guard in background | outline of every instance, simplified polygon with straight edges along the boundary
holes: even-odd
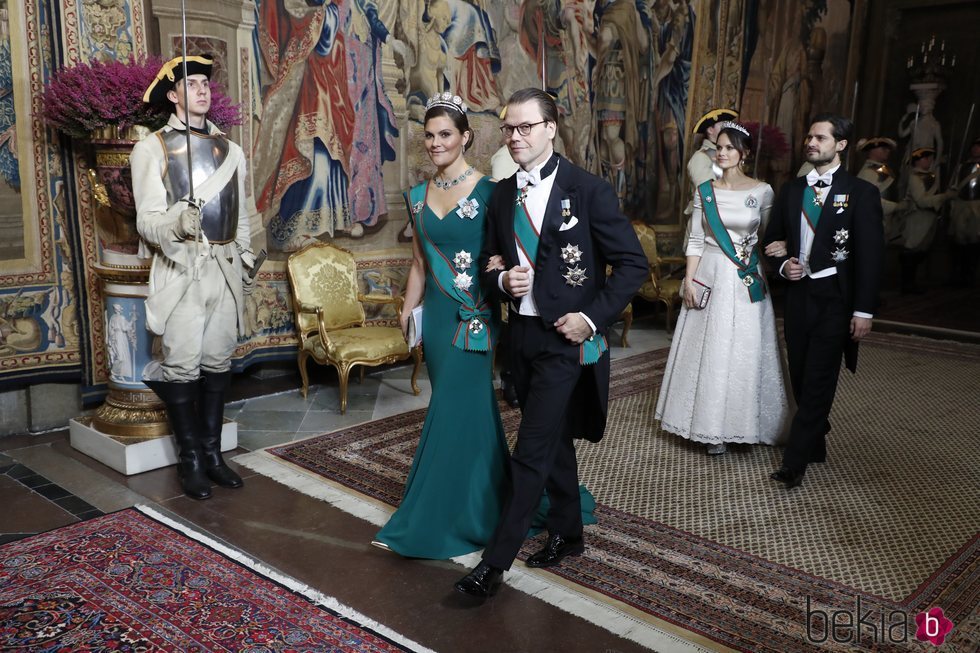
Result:
[[[868,157],[856,177],[871,183],[877,187],[881,195],[881,203],[884,219],[885,244],[898,241],[901,237],[902,229],[901,216],[908,202],[894,201],[897,176],[895,172],[888,164],[888,159],[897,146],[893,139],[884,136],[858,140],[857,149]]]
[[[132,153],[131,166],[142,254],[153,254],[146,310],[148,329],[161,338],[163,361],[144,372],[144,381],[165,403],[178,451],[178,472],[184,493],[194,499],[211,497],[211,482],[229,488],[241,488],[244,482],[222,459],[220,444],[225,394],[231,378],[231,359],[239,334],[244,335],[244,294],[250,292],[253,280],[249,270],[256,261],[250,249],[249,223],[244,200],[245,161],[242,149],[205,118],[211,103],[210,79],[213,61],[207,56],[187,56],[185,85],[182,56],[165,63],[144,94],[144,103],[171,103],[174,109],[166,126],[137,143]]]
[[[909,211],[904,215],[904,224],[902,233],[901,274],[901,294],[919,294],[924,291],[916,285],[917,271],[922,262],[926,260],[936,234],[940,213],[944,202],[955,195],[955,190],[944,193],[939,191],[939,177],[933,169],[936,152],[934,148],[924,147],[913,151],[910,156],[911,173],[909,179],[907,194],[910,205]]]

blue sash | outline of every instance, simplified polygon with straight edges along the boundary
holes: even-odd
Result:
[[[425,203],[428,183],[421,183],[412,188],[408,193],[409,207],[412,213],[415,233],[436,286],[442,294],[458,303],[458,316],[460,320],[453,338],[453,345],[462,350],[486,352],[493,348],[493,338],[489,328],[491,317],[490,305],[482,293],[476,259],[480,252],[471,252],[471,263],[465,267],[457,267],[455,261],[440,250],[428,236],[421,216]],[[461,275],[469,275],[470,284],[462,289],[455,283]]]
[[[748,262],[744,262],[737,256],[734,245],[728,232],[723,224],[719,214],[711,181],[707,181],[698,186],[698,191],[701,197],[701,202],[706,221],[719,247],[737,268],[738,275],[749,292],[751,302],[761,301],[766,296],[766,289],[764,279],[758,268],[759,261],[758,246],[752,248]]]

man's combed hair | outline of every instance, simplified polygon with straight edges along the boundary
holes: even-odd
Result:
[[[523,104],[529,102],[537,102],[544,120],[557,123],[558,117],[558,110],[554,98],[546,92],[537,88],[529,87],[517,91],[511,95],[507,103],[509,105]]]

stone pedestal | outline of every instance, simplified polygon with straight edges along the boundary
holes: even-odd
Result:
[[[81,417],[70,420],[70,443],[72,447],[125,475],[131,475],[176,464],[177,454],[172,435],[153,437],[122,437],[109,435],[94,426],[95,417]],[[237,423],[226,419],[222,429],[221,444],[221,451],[226,452],[237,448]]]
[[[148,291],[149,266],[147,261],[132,256],[104,253],[105,265],[94,266],[102,282],[104,303],[106,308],[105,318],[109,377],[109,394],[93,419],[93,427],[110,436],[140,438],[167,435],[169,431],[164,405],[159,399],[142,381],[144,370],[159,363],[153,360],[153,336],[146,330],[145,301]]]

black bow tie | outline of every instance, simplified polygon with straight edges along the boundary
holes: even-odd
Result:
[[[818,179],[813,185],[818,188],[822,188],[829,187],[830,183],[821,179]]]

